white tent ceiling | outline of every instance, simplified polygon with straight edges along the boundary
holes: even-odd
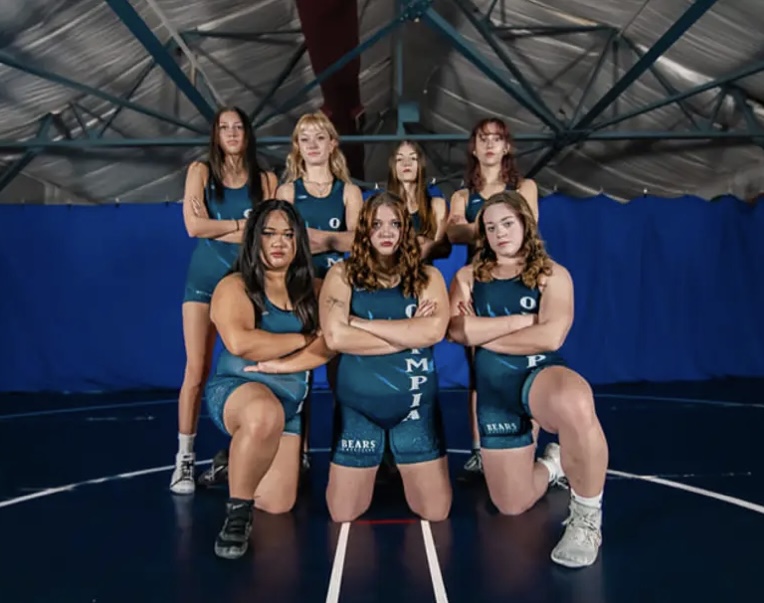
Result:
[[[54,114],[48,135],[55,139],[95,137],[117,109],[113,103],[9,65],[16,60],[120,98],[125,96],[153,59],[103,0],[2,0],[0,7],[0,142],[34,139],[44,116]],[[474,5],[484,13],[493,3],[492,22],[494,26],[610,26],[624,37],[615,56],[607,29],[555,36],[500,37],[499,42],[553,114],[565,122],[573,117],[587,83],[606,46],[603,68],[585,98],[579,116],[590,109],[638,59],[625,38],[645,53],[692,4],[691,0],[475,0]],[[582,196],[603,192],[626,200],[647,191],[668,197],[689,193],[708,197],[728,193],[748,198],[764,190],[762,163],[764,152],[755,140],[590,140],[564,148],[535,176],[544,192],[557,188]],[[81,145],[79,149],[47,149],[34,157],[0,193],[2,203],[51,203],[158,202],[180,198],[186,164],[204,152],[204,147],[102,148]],[[478,70],[448,40],[424,23],[408,22],[402,31],[404,99],[420,104],[419,132],[466,133],[479,118],[496,113],[506,119],[515,135],[543,132],[545,125]],[[681,91],[715,80],[764,58],[760,35],[764,22],[759,0],[718,1],[601,115],[600,120],[629,112],[669,96],[666,86]],[[300,33],[285,33],[248,41],[195,36],[183,37],[211,91],[222,100],[252,112],[302,42]],[[239,32],[299,30],[301,24],[292,1],[281,0],[132,0],[132,4],[162,43],[175,33],[193,30]],[[612,131],[744,130],[748,124],[734,93],[746,102],[754,115],[761,114],[758,99],[764,99],[764,72],[735,81],[712,122],[719,90],[713,89],[614,125]],[[104,137],[145,139],[204,136],[206,121],[159,66],[153,68],[130,101],[192,125],[199,133],[125,108],[112,121]],[[388,36],[362,54],[361,92],[366,111],[368,133],[395,133],[396,127],[394,80],[395,38]],[[277,114],[258,130],[258,136],[287,136],[300,113],[321,107],[320,87],[315,87],[291,112],[279,114],[278,107],[315,77],[306,53],[260,115]],[[511,81],[501,61],[466,19],[454,0],[434,1],[434,9]],[[357,0],[363,41],[394,17],[394,0]],[[424,145],[432,157],[431,176],[456,173],[464,165],[464,143],[438,143]],[[391,143],[366,144],[366,181],[383,181]],[[517,141],[521,167],[527,171],[544,151],[529,152],[540,143]],[[24,153],[7,148],[0,150],[0,178]],[[278,165],[286,147],[263,148],[268,160]],[[179,63],[190,77],[198,74],[186,56]],[[450,191],[460,183],[458,177],[443,187]]]

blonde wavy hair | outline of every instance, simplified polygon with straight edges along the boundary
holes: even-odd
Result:
[[[314,113],[304,114],[300,117],[293,130],[291,149],[286,159],[284,182],[290,183],[304,176],[306,171],[305,162],[300,152],[298,139],[303,130],[310,127],[325,131],[333,141],[337,143],[329,158],[329,164],[330,170],[334,177],[346,183],[351,183],[350,175],[345,156],[339,148],[339,134],[329,118],[321,111]]]
[[[349,283],[353,287],[372,291],[382,289],[383,285],[380,281],[380,276],[394,277],[399,275],[404,294],[410,297],[418,297],[427,285],[429,280],[416,237],[405,203],[399,196],[389,192],[381,192],[368,199],[364,204],[360,213],[349,258],[345,261],[346,267],[346,276]],[[374,222],[378,209],[383,206],[388,206],[394,211],[401,224],[399,244],[394,256],[391,268],[384,267],[379,260],[371,242]]]
[[[538,225],[528,203],[520,193],[513,191],[504,191],[493,195],[486,201],[477,216],[478,232],[476,248],[472,261],[474,279],[480,282],[489,282],[493,280],[492,271],[497,263],[497,258],[495,253],[488,243],[485,225],[483,218],[486,210],[493,205],[505,204],[517,214],[523,225],[523,243],[518,253],[524,260],[524,266],[521,275],[521,279],[525,286],[533,289],[538,288],[541,275],[550,275],[552,270],[552,261],[546,251],[542,240],[539,234]]]

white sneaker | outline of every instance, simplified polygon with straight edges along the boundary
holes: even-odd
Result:
[[[173,471],[170,483],[170,488],[173,493],[178,494],[193,494],[195,490],[195,481],[194,477],[195,463],[195,454],[190,454],[176,455],[175,467]]]
[[[551,553],[551,559],[556,563],[571,568],[578,568],[592,565],[596,560],[602,541],[601,527],[602,517],[602,509],[587,507],[571,499],[570,506],[570,514],[563,524],[566,526],[563,536]]]

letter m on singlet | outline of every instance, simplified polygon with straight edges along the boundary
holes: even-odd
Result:
[[[406,372],[409,373],[417,368],[425,372],[429,372],[429,363],[428,358],[415,359],[413,358],[406,358]]]

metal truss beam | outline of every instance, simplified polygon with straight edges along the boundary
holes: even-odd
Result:
[[[22,141],[0,140],[0,151],[21,151],[42,145],[46,148],[53,149],[71,148],[75,149],[93,147],[106,149],[111,148],[118,148],[179,147],[194,147],[205,146],[209,144],[209,137],[164,137],[166,138],[140,139],[105,138],[93,140],[68,140],[50,141],[43,143],[36,140]],[[343,142],[352,143],[374,143],[397,142],[407,139],[423,142],[466,142],[469,138],[469,133],[450,133],[448,134],[433,134],[407,135],[391,134],[353,135],[343,136]],[[257,138],[257,146],[285,146],[291,144],[291,136],[264,136]],[[538,134],[520,134],[514,136],[515,140],[551,141],[553,135],[548,132]]]
[[[621,76],[609,90],[585,115],[572,125],[571,130],[564,132],[552,145],[548,151],[538,158],[526,175],[531,179],[562,150],[571,144],[587,139],[597,138],[587,131],[595,120],[635,81],[654,65],[655,61],[667,50],[715,4],[717,0],[696,0],[677,20],[629,70]],[[688,133],[671,132],[664,138],[675,139],[687,139]],[[696,129],[695,132],[700,134],[700,138],[706,139],[715,137],[711,132],[705,133]],[[602,132],[603,136],[622,136],[620,132]],[[628,139],[650,139],[644,136],[628,137]],[[616,140],[621,138],[599,138],[603,140]]]
[[[436,11],[429,6],[421,17],[438,33],[447,39],[453,46],[458,51],[487,77],[554,131],[561,132],[563,127],[553,116],[549,115],[545,107],[541,106],[524,90],[515,86],[490,62],[449,23]]]
[[[224,106],[226,103],[222,96],[214,86],[211,79],[205,71],[193,53],[188,47],[176,28],[166,16],[155,0],[144,0],[158,17],[165,28],[171,35],[171,39],[184,54],[189,62],[194,72],[201,74],[208,90],[218,106]]]
[[[554,37],[582,33],[589,33],[603,31],[615,32],[615,28],[605,25],[579,26],[509,26],[493,25],[489,27],[503,39],[507,38],[512,39],[518,39],[532,37]]]
[[[761,124],[755,115],[749,104],[745,94],[737,86],[732,86],[729,92],[735,101],[742,114],[747,126],[750,131],[762,131]],[[758,136],[752,140],[760,147],[764,149],[764,137]]]
[[[654,77],[669,95],[674,95],[678,92],[663,74],[656,67],[654,63],[649,68]],[[620,37],[637,57],[640,61],[644,55],[641,49],[637,46],[635,42],[626,36]],[[677,104],[689,121],[696,129],[701,129],[691,112],[682,101],[678,101]]]
[[[29,149],[39,149],[44,150],[97,148],[102,149],[167,147],[203,147],[209,144],[209,137],[167,137],[165,138],[139,139],[119,138],[46,140],[32,139],[24,141],[0,140],[0,151],[9,152],[25,151]],[[572,131],[572,135],[586,136],[586,140],[615,141],[646,140],[662,141],[669,140],[714,140],[749,141],[759,137],[764,137],[764,128],[750,131],[695,130],[681,131],[617,131],[595,132],[588,136],[586,132]],[[368,134],[343,136],[343,142],[372,144],[412,140],[422,142],[466,143],[470,133],[405,134]],[[541,142],[554,145],[557,139],[553,133],[545,132],[519,133],[512,137],[518,142]],[[291,136],[266,136],[257,138],[257,146],[287,146],[291,144]],[[534,152],[541,148],[535,147]]]
[[[307,50],[307,45],[303,41],[292,55],[288,62],[273,82],[271,86],[263,96],[249,116],[250,122],[254,122],[256,118],[260,115],[267,105],[271,104],[273,98],[276,93],[292,73],[299,62],[303,57]]]
[[[624,121],[647,113],[715,88],[720,88],[725,85],[755,74],[764,71],[764,60],[762,60],[740,69],[732,73],[697,86],[655,102],[633,111],[620,115],[602,123],[595,124],[594,129],[600,130]]]
[[[43,69],[19,60],[0,49],[0,62],[10,67],[75,90],[84,94],[91,95],[119,106],[129,109],[156,119],[182,127],[198,133],[204,133],[205,129],[200,128],[182,120],[108,93]]]
[[[424,1],[429,4],[426,0],[411,0],[399,15],[383,26],[373,35],[362,42],[355,48],[338,59],[316,76],[316,78],[304,86],[288,99],[276,110],[269,113],[255,122],[253,126],[258,128],[278,115],[289,112],[300,104],[309,92],[336,73],[398,28],[408,19],[408,11]]]
[[[613,48],[612,42],[616,35],[616,32],[611,32],[607,39],[598,59],[580,96],[578,104],[570,121],[570,128],[575,124],[582,110],[587,97],[602,70],[605,60],[610,52]]]
[[[237,32],[215,31],[206,31],[196,29],[192,30],[186,30],[179,33],[184,38],[210,38],[234,40],[245,42],[253,41],[257,41],[264,37],[275,36],[291,36],[303,34],[301,29],[291,29],[255,32]]]
[[[194,86],[172,56],[132,6],[128,0],[104,0],[108,5],[167,74],[180,90],[205,119],[210,123],[214,117],[215,110]]]
[[[579,129],[585,129],[594,122],[611,103],[635,81],[667,50],[715,4],[717,0],[696,0],[685,12],[621,78],[579,121],[575,127]]]
[[[519,90],[512,85],[508,91],[510,95],[523,105],[530,104],[530,109],[548,125],[556,131],[560,131],[563,127],[537,93],[534,88],[525,78],[521,72],[516,66],[503,46],[499,44],[493,35],[490,27],[477,17],[478,9],[471,0],[453,0],[468,20],[481,35],[483,39],[504,65],[520,86]]]
[[[392,34],[394,37],[394,42],[392,51],[393,55],[393,105],[396,112],[397,129],[396,130],[399,134],[405,131],[406,125],[402,115],[401,106],[404,101],[404,57],[403,36],[401,31],[397,30]],[[403,3],[402,0],[396,0],[395,5],[396,17],[400,18],[402,14]]]
[[[69,106],[82,132],[82,135],[87,138],[90,139],[95,137],[94,133],[89,129],[78,108],[75,103],[69,103]]]
[[[29,146],[23,156],[18,159],[5,170],[0,177],[0,192],[8,186],[34,159],[43,150],[39,147]],[[49,113],[41,120],[35,139],[29,142],[41,141],[48,138],[48,133],[53,122],[53,115]]]
[[[492,14],[495,8],[498,3],[498,0],[492,0],[491,4],[485,14],[483,18],[485,22],[490,22]]]
[[[728,91],[726,84],[720,90],[718,94],[712,111],[708,118],[707,125],[708,128],[713,128],[715,124],[722,106],[727,95]]]
[[[152,59],[137,77],[134,83],[123,98],[129,102],[138,89],[149,75],[156,65],[156,61]],[[109,117],[98,132],[98,138],[102,137],[123,109],[123,106],[119,106]]]

